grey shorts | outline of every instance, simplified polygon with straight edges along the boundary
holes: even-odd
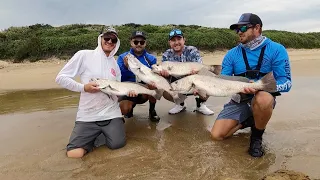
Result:
[[[92,151],[96,139],[101,133],[104,135],[106,144],[108,148],[112,149],[116,149],[125,146],[126,142],[124,119],[122,118],[117,118],[109,120],[94,122],[86,122],[76,121],[74,128],[70,137],[69,142],[67,146],[67,151],[74,149],[81,148],[85,149],[88,152]]]
[[[243,123],[244,121],[253,116],[251,105],[251,100],[247,102],[238,103],[233,101],[234,100],[230,100],[229,102],[225,104],[223,109],[219,114],[216,120],[229,119],[235,120],[238,121],[239,124]],[[275,108],[276,102],[276,100],[274,96],[274,101],[273,108]]]

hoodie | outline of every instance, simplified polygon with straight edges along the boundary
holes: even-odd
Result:
[[[90,122],[107,120],[115,118],[122,117],[121,111],[119,105],[117,96],[113,95],[108,95],[101,92],[91,93],[84,91],[84,85],[90,82],[91,78],[100,78],[112,80],[121,81],[121,73],[114,56],[118,50],[120,46],[120,42],[119,37],[115,47],[108,57],[106,55],[101,46],[101,40],[102,34],[100,34],[98,38],[98,46],[93,50],[81,50],[75,53],[74,55],[68,62],[61,70],[58,74],[55,80],[57,84],[69,90],[76,92],[80,92],[80,97],[76,119],[78,121]],[[76,76],[80,76],[80,82],[75,81],[74,79]]]
[[[291,71],[289,57],[287,52],[284,46],[276,42],[275,42],[268,38],[266,38],[261,44],[254,49],[251,49],[240,44],[228,51],[222,62],[222,70],[221,74],[226,75],[237,75],[246,72],[246,66],[243,58],[242,53],[241,47],[244,47],[248,61],[248,63],[251,69],[255,69],[258,63],[259,57],[262,47],[266,45],[265,53],[264,54],[263,59],[260,70],[261,73],[268,73],[272,71],[275,78],[277,82],[277,92],[289,92],[292,86],[291,77]]]

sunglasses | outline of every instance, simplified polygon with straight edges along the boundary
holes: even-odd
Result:
[[[117,41],[117,38],[104,37],[103,39],[107,42],[109,42],[111,39],[111,41],[113,44],[117,43],[118,39]]]
[[[243,26],[239,28],[236,28],[235,31],[237,33],[242,32],[242,33],[247,31],[249,28],[254,27],[250,25],[245,25],[247,26]]]
[[[170,32],[169,35],[171,37],[175,35],[182,35],[182,31],[180,30],[174,30]]]
[[[136,45],[138,45],[140,42],[140,45],[144,45],[145,43],[145,41],[143,40],[141,41],[135,40],[132,42]]]

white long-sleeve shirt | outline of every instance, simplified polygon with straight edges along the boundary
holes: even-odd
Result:
[[[72,91],[80,92],[80,99],[77,112],[76,121],[83,121],[87,122],[100,121],[111,119],[119,117],[122,117],[121,111],[119,105],[117,96],[113,95],[109,96],[101,92],[91,93],[84,91],[84,85],[90,82],[91,78],[100,78],[121,81],[121,73],[118,65],[114,57],[115,53],[118,51],[120,44],[119,38],[116,46],[107,58],[106,54],[103,51],[101,45],[101,34],[98,38],[98,47],[94,50],[81,50],[74,54],[74,55],[62,69],[58,74],[55,81],[61,86]],[[74,80],[75,76],[80,76],[81,83]]]

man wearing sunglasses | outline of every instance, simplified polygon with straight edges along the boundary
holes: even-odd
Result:
[[[155,65],[157,61],[156,57],[148,53],[145,48],[147,43],[147,39],[145,33],[141,31],[134,31],[130,37],[130,41],[131,49],[127,52],[120,54],[117,61],[121,71],[122,76],[121,79],[122,82],[128,81],[131,82],[137,82],[141,83],[145,85],[144,82],[138,80],[134,74],[128,69],[128,62],[124,57],[129,53],[133,54],[140,62],[150,68],[154,63]],[[155,98],[146,94],[140,94],[135,97],[131,97],[125,96],[119,97],[120,105],[122,112],[127,119],[133,116],[133,110],[136,104],[143,104],[149,100],[149,117],[150,121],[154,122],[158,122],[160,119],[155,110],[156,100]],[[154,85],[146,85],[150,89],[155,89]]]
[[[243,76],[255,81],[260,80],[263,76],[272,71],[277,83],[277,93],[271,93],[263,91],[258,91],[254,89],[248,88],[238,95],[242,97],[240,102],[232,100],[224,105],[224,109],[219,114],[211,131],[213,139],[218,140],[222,140],[230,136],[239,129],[242,128],[251,127],[250,145],[248,151],[249,154],[254,157],[260,157],[264,155],[264,151],[262,145],[262,137],[267,124],[271,117],[276,104],[276,96],[279,96],[281,92],[289,92],[291,88],[291,69],[288,54],[284,46],[262,35],[262,21],[256,14],[248,13],[243,13],[238,22],[230,26],[230,29],[235,31],[239,37],[240,44],[228,51],[223,60],[222,65],[222,70],[221,74],[232,76]]]
[[[120,45],[117,32],[114,28],[107,28],[98,37],[98,46],[93,50],[81,50],[75,53],[73,56],[57,75],[56,81],[59,85],[71,91],[80,92],[80,99],[74,128],[71,134],[67,148],[67,156],[73,158],[81,158],[87,153],[93,150],[96,141],[98,137],[103,137],[103,142],[109,149],[117,149],[125,146],[126,142],[124,122],[119,105],[117,96],[107,95],[101,92],[97,86],[98,85],[90,80],[93,78],[103,78],[117,81],[121,81],[121,72],[115,60],[114,56],[118,50]],[[75,76],[80,76],[80,83],[74,80]]]
[[[173,29],[169,34],[169,44],[171,48],[167,50],[163,53],[162,60],[163,61],[187,62],[195,62],[202,63],[202,59],[199,52],[196,47],[192,46],[189,46],[185,45],[185,39],[183,34],[181,30],[179,29]],[[214,113],[213,111],[208,108],[205,104],[206,100],[207,102],[208,97],[203,97],[199,96],[199,98],[196,98],[196,105],[197,103],[196,111],[197,111],[205,115],[213,115]],[[186,106],[184,102],[183,103],[177,104],[171,109],[169,110],[169,114],[176,114],[181,112],[185,110]],[[171,83],[181,78],[176,78],[168,75],[168,74],[165,70],[159,73],[161,74],[161,75],[169,79],[170,83]],[[168,100],[174,103],[173,98],[169,93],[165,92],[164,92],[163,97]],[[194,95],[192,94],[188,94],[180,97],[182,99],[186,99],[188,95]],[[189,73],[192,74],[197,73],[193,71]]]

